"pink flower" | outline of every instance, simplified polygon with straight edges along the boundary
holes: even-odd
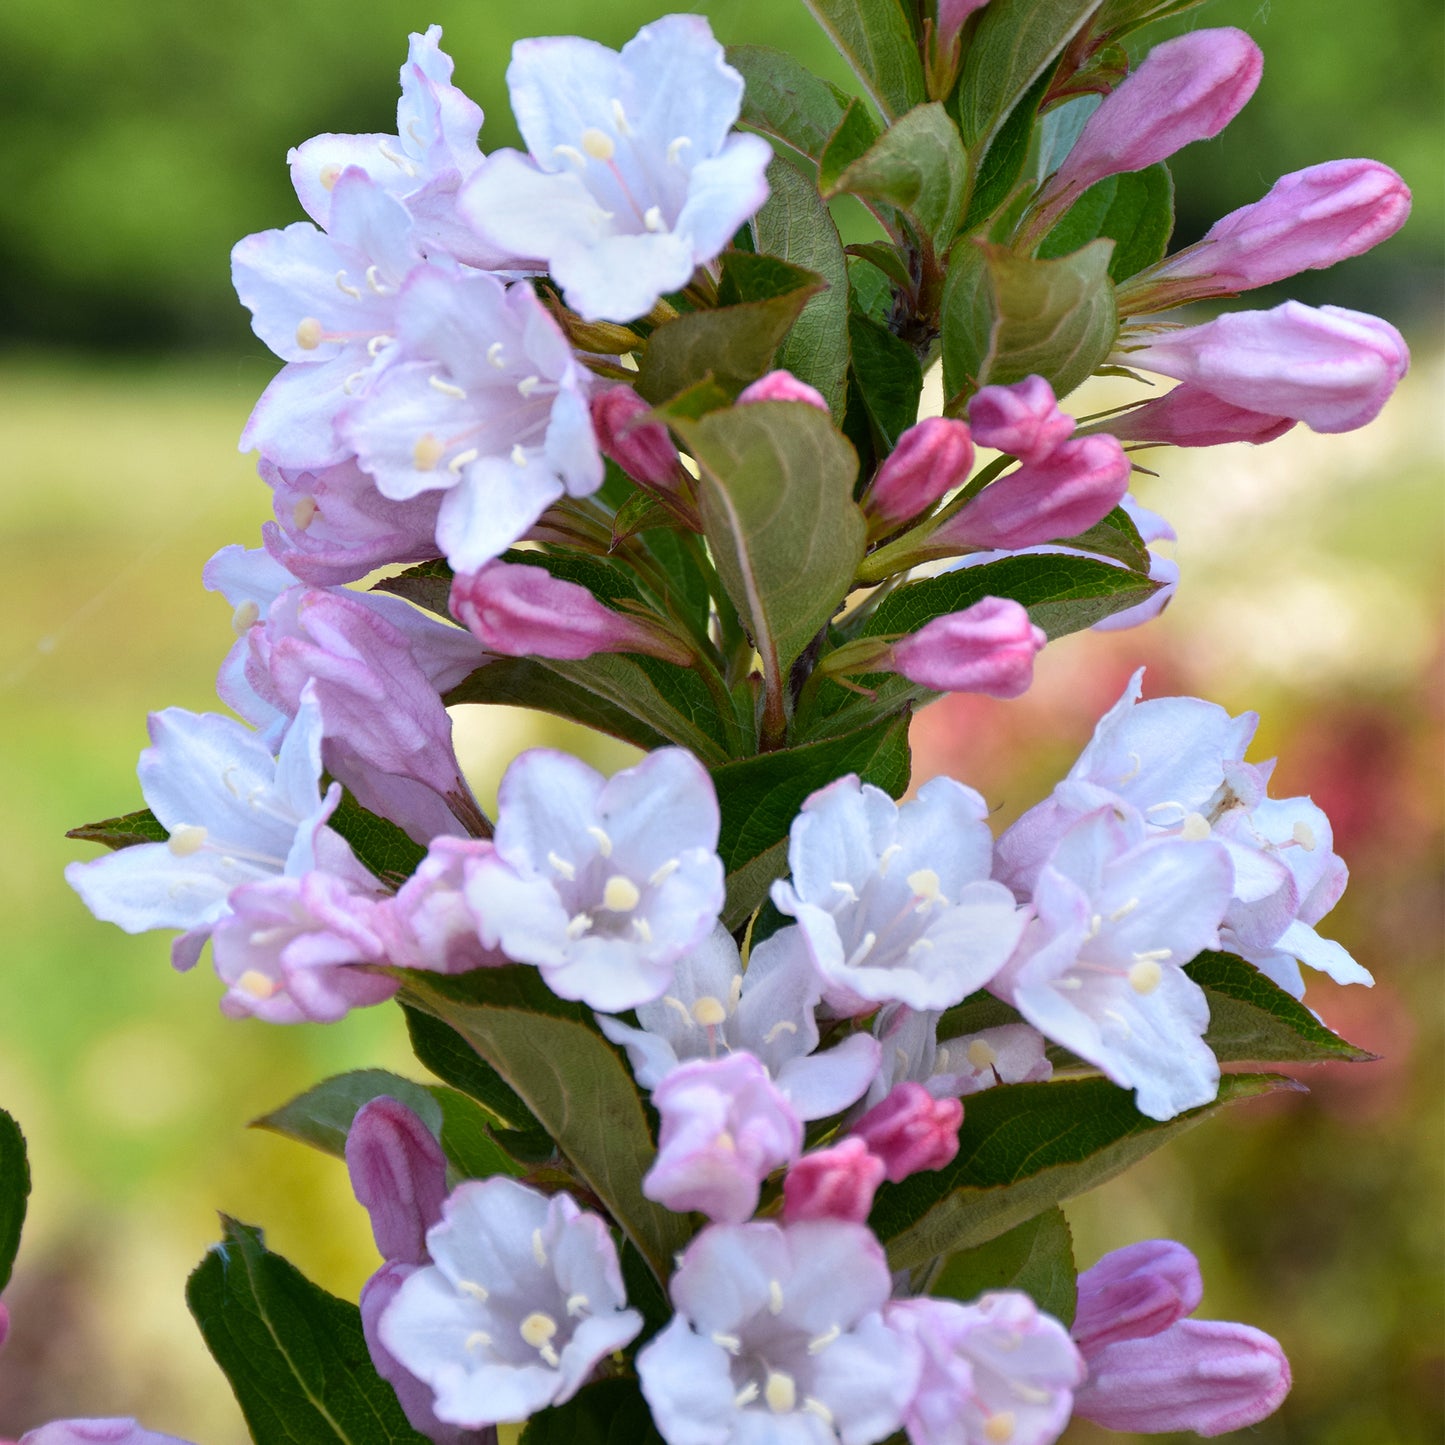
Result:
[[[969,427],[962,422],[941,418],[927,418],[905,431],[875,477],[864,500],[865,510],[885,525],[901,523],[921,514],[966,479],[973,462],[974,450]]]
[[[425,1232],[442,1218],[442,1206],[447,1194],[445,1157],[434,1135],[410,1108],[385,1095],[369,1101],[355,1114],[346,1137],[345,1155],[353,1191],[369,1215],[377,1248],[385,1261],[418,1264],[429,1263]]]
[[[964,691],[1012,699],[1026,691],[1032,682],[1034,657],[1047,641],[1045,633],[1030,622],[1026,609],[1013,600],[986,597],[964,610],[933,619],[916,632],[893,644],[886,665],[917,685],[937,691]]]
[[[811,386],[801,381],[786,370],[779,369],[768,373],[752,383],[741,392],[737,399],[738,404],[744,404],[767,401],[802,402],[818,408],[826,414],[829,408],[821,393]]]
[[[591,401],[591,417],[600,450],[636,481],[651,488],[671,492],[677,489],[681,476],[678,453],[664,425],[643,420],[651,411],[651,406],[629,386],[617,385],[593,394]]]
[[[958,1133],[964,1114],[962,1102],[955,1098],[934,1098],[922,1084],[906,1081],[895,1086],[885,1099],[862,1116],[850,1130],[851,1137],[861,1140],[883,1163],[887,1179],[896,1183],[919,1171],[940,1169],[958,1154]]]
[[[974,438],[979,444],[1013,455],[1026,462],[1042,462],[1074,433],[1075,419],[1060,410],[1051,386],[1043,377],[1032,375],[1015,384],[985,386],[969,401],[968,414]]]
[[[1294,418],[1266,414],[1224,401],[1194,383],[1184,383],[1137,408],[1106,420],[1098,425],[1121,441],[1187,447],[1202,447],[1241,442],[1260,444],[1272,441],[1297,425]]]
[[[784,1180],[784,1220],[790,1224],[805,1220],[834,1219],[860,1224],[866,1222],[878,1186],[886,1175],[884,1162],[871,1152],[864,1140],[854,1137],[805,1155],[792,1166]]]

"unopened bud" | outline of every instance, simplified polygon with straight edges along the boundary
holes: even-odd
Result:
[[[1198,1308],[1204,1290],[1197,1260],[1187,1248],[1172,1240],[1149,1240],[1112,1251],[1078,1276],[1077,1308],[1071,1334],[1086,1353],[1123,1340],[1157,1335]]]
[[[669,492],[676,490],[681,473],[678,453],[665,427],[656,422],[643,420],[651,411],[649,404],[627,385],[617,385],[594,395],[591,402],[591,415],[599,447],[606,456],[615,462],[633,479],[646,486]]]
[[[896,1085],[881,1102],[862,1116],[849,1132],[851,1136],[862,1140],[883,1163],[886,1177],[896,1183],[920,1171],[941,1169],[958,1154],[958,1132],[963,1120],[963,1104],[956,1098],[934,1099],[920,1083],[908,1081]]]
[[[618,613],[600,603],[587,588],[551,575],[544,567],[493,561],[474,573],[456,575],[448,602],[453,615],[490,651],[504,656],[579,660],[604,652],[642,653],[687,667],[693,659],[688,647],[659,623]]]
[[[983,8],[988,0],[938,0],[937,44],[943,49],[950,47],[971,14]]]
[[[1073,438],[1058,445],[1043,461],[1027,462],[992,482],[932,534],[930,543],[987,550],[1015,550],[1075,536],[1097,523],[1119,504],[1127,489],[1131,465],[1118,440],[1109,434]]]
[[[1223,401],[1268,415],[1298,419],[1317,432],[1334,433],[1355,429],[1374,419],[1409,366],[1409,353],[1402,336],[1391,324],[1371,315],[1331,306],[1316,308],[1290,301],[1268,311],[1229,312],[1201,325],[1162,333],[1121,353],[1124,362],[1192,383]]]
[[[936,691],[964,691],[1002,698],[1019,697],[1032,683],[1034,657],[1047,641],[1043,631],[1031,623],[1026,609],[1014,600],[986,597],[965,610],[933,619],[922,628],[892,645],[886,665],[917,685]]]
[[[384,1259],[416,1264],[427,1263],[426,1230],[440,1219],[446,1192],[446,1160],[434,1136],[411,1109],[389,1097],[378,1097],[366,1104],[353,1118],[346,1140],[346,1160],[354,1193],[369,1214],[377,1247]]]
[[[1106,419],[1097,426],[1122,441],[1149,444],[1166,444],[1185,448],[1214,446],[1238,442],[1262,444],[1278,438],[1296,425],[1295,419],[1252,411],[1222,400],[1194,384],[1185,383],[1133,410]]]
[[[882,464],[863,502],[867,513],[887,525],[905,522],[921,514],[966,478],[973,462],[974,449],[969,427],[961,421],[938,418],[927,418],[904,432],[892,453]]]
[[[857,1223],[866,1222],[878,1186],[884,1178],[885,1168],[883,1161],[873,1154],[861,1138],[848,1138],[830,1147],[806,1154],[791,1167],[783,1182],[784,1220],[790,1224],[805,1220],[834,1219]]]
[[[779,369],[768,373],[744,389],[737,398],[738,404],[769,401],[803,402],[818,408],[828,414],[827,402],[815,388],[801,381],[786,370]]]
[[[1074,433],[1075,419],[1059,409],[1052,387],[1042,376],[1032,375],[1015,384],[983,387],[968,403],[968,416],[974,439],[978,444],[1012,455],[1026,462],[1038,462],[1048,457]]]

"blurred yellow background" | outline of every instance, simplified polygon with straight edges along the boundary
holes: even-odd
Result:
[[[234,439],[273,366],[226,291],[226,250],[243,232],[291,222],[283,151],[316,131],[389,129],[406,32],[440,19],[462,83],[488,110],[484,147],[512,139],[501,76],[516,24],[477,4],[388,1],[360,16],[337,0],[274,6],[55,7],[15,0],[0,15],[0,52],[19,62],[0,106],[10,140],[0,166],[10,204],[0,226],[0,458],[0,554],[10,611],[0,644],[0,785],[8,845],[0,886],[10,939],[0,959],[0,1098],[30,1139],[35,1188],[0,1367],[0,1439],[59,1415],[124,1414],[205,1445],[241,1445],[241,1419],[183,1308],[183,1279],[216,1235],[218,1208],[266,1228],[270,1244],[334,1291],[354,1298],[376,1257],[340,1165],[244,1124],[329,1073],[370,1064],[415,1072],[395,1009],[370,1009],[334,1026],[284,1029],[222,1019],[207,962],[189,977],[171,973],[164,937],[129,938],[91,919],[60,877],[64,862],[92,851],[62,838],[66,827],[133,808],[146,711],[168,705],[214,709],[213,673],[231,639],[227,606],[199,589],[200,565],[223,543],[254,540],[269,499]],[[1378,154],[1417,186],[1417,218],[1378,255],[1288,289],[1309,299],[1379,310],[1408,332],[1417,364],[1380,422],[1344,438],[1297,431],[1268,447],[1157,454],[1161,476],[1138,491],[1177,525],[1184,586],[1164,620],[1141,631],[1067,639],[1043,654],[1034,691],[1012,705],[956,697],[927,710],[915,725],[916,780],[945,769],[982,790],[1004,821],[1050,788],[1135,665],[1149,663],[1148,693],[1191,692],[1264,714],[1256,757],[1281,755],[1275,793],[1311,792],[1332,817],[1353,884],[1325,927],[1377,973],[1375,991],[1312,988],[1309,1003],[1383,1062],[1303,1071],[1312,1093],[1243,1107],[1070,1208],[1081,1264],[1136,1237],[1177,1236],[1202,1256],[1208,1288],[1203,1314],[1247,1320],[1279,1336],[1295,1363],[1296,1393],[1252,1438],[1270,1445],[1427,1445],[1440,1439],[1442,1086],[1440,818],[1442,480],[1438,125],[1407,96],[1440,18],[1423,2],[1372,9],[1288,0],[1263,13],[1238,2],[1199,11],[1204,23],[1244,23],[1266,48],[1266,84],[1234,129],[1178,166],[1183,240],[1261,192],[1280,171],[1343,154]],[[608,770],[631,755],[546,719],[472,709],[457,718],[463,760],[484,803],[509,757],[538,741],[576,747]],[[722,38],[784,45],[844,81],[798,5],[703,5]],[[618,43],[661,8],[549,6],[544,27]]]

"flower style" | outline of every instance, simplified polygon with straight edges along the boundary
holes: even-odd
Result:
[[[435,1393],[434,1412],[442,1422],[470,1427],[517,1421],[574,1395],[603,1356],[630,1343],[643,1326],[639,1312],[627,1308],[616,1249],[601,1218],[582,1211],[564,1192],[548,1197],[505,1176],[460,1184],[443,1204],[441,1221],[426,1232],[426,1246],[432,1262],[411,1272],[380,1315],[378,1335],[387,1352]]]
[[[944,1299],[922,1298],[893,1301],[885,1311],[889,1324],[917,1342],[923,1353],[921,1380],[904,1420],[911,1445],[1052,1445],[1069,1421],[1074,1391],[1084,1377],[1084,1363],[1061,1323],[1038,1311],[1025,1293],[1007,1291],[985,1295],[969,1306]]]
[[[1149,837],[1140,814],[1113,804],[1087,815],[1066,833],[1039,874],[1032,893],[1036,913],[1017,951],[990,987],[1046,1036],[1093,1064],[1117,1084],[1135,1090],[1138,1109],[1160,1121],[1212,1100],[1218,1090],[1219,1066],[1202,1037],[1210,1019],[1206,995],[1182,970],[1200,951],[1218,944],[1218,927],[1233,892],[1233,869],[1228,851],[1217,841]]]
[[[818,1053],[819,1031],[814,1011],[823,991],[798,928],[786,927],[752,948],[746,973],[736,944],[726,929],[718,924],[707,939],[679,959],[667,995],[637,1007],[640,1030],[602,1014],[597,1022],[608,1039],[626,1048],[638,1085],[652,1091],[684,1061],[745,1051],[761,1061],[772,1081],[801,1119],[809,1121],[836,1114],[858,1099],[874,1076],[881,1055],[877,1042],[865,1034],[853,1034],[832,1048]]]
[[[149,715],[151,746],[142,752],[137,770],[145,802],[170,836],[167,842],[132,845],[91,861],[70,863],[64,874],[93,914],[133,934],[163,927],[186,930],[172,947],[172,963],[183,971],[194,965],[208,936],[230,910],[229,897],[241,884],[281,876],[297,878],[316,867],[352,858],[347,844],[324,825],[340,800],[341,786],[333,782],[324,796],[320,794],[322,718],[314,687],[304,688],[295,720],[275,758],[254,733],[233,719],[172,708]]]
[[[639,1353],[636,1368],[656,1425],[668,1445],[820,1445],[840,1439],[848,1445],[873,1445],[898,1429],[919,1377],[920,1349],[910,1338],[886,1324],[881,1313],[892,1286],[881,1247],[865,1226],[822,1219],[785,1225],[759,1222],[706,1227],[689,1245],[669,1286],[677,1317]]]
[[[716,1222],[738,1224],[749,1218],[757,1207],[761,1182],[775,1169],[797,1158],[803,1146],[803,1124],[757,1058],[741,1051],[719,1059],[696,1059],[669,1072],[652,1094],[661,1119],[657,1157],[641,1183],[643,1194],[678,1212],[700,1211]]]
[[[396,300],[396,349],[372,386],[339,412],[336,431],[384,496],[400,502],[433,490],[445,492],[438,515],[436,541],[456,571],[475,571],[522,537],[547,507],[564,495],[587,496],[601,484],[604,469],[587,409],[588,374],[528,283],[505,284],[484,272],[457,276],[430,264],[413,271]]]
[[[515,45],[507,76],[513,110],[531,156],[503,149],[488,157],[462,191],[460,208],[484,242],[552,272],[570,307],[587,320],[629,321],[647,314],[660,296],[685,286],[698,265],[712,261],[766,198],[771,147],[758,136],[729,133],[739,114],[744,84],[701,16],[672,14],[646,26],[618,53],[583,38],[559,37],[524,40]]]
[[[407,61],[401,70],[396,134],[322,134],[288,152],[292,182],[302,206],[319,225],[329,229],[335,188],[341,175],[351,167],[364,171],[374,184],[402,203],[412,218],[418,246],[428,255],[448,254],[468,264],[493,268],[508,260],[483,245],[455,212],[458,188],[483,162],[477,142],[483,111],[451,82],[454,62],[440,47],[442,28],[434,24],[423,34],[411,33]]]
[[[537,965],[553,992],[610,1013],[650,1002],[668,991],[677,961],[702,942],[715,925],[724,899],[723,867],[715,852],[720,816],[711,780],[698,762],[680,748],[657,750],[609,780],[569,755],[543,749],[526,752],[511,765],[500,784],[494,853],[473,865],[465,887],[468,901],[481,923],[482,940],[517,962]]]
[[[773,901],[780,911],[796,918],[823,982],[823,1002],[837,1014],[869,1014],[879,1003],[900,1002],[917,1009],[946,1009],[989,981],[1007,959],[1022,933],[1025,917],[1006,890],[988,879],[993,849],[985,802],[976,792],[948,778],[934,778],[902,809],[881,790],[850,775],[811,795],[792,825],[789,854],[792,880],[773,885]]]
[[[253,330],[287,365],[271,380],[241,434],[241,451],[257,448],[278,467],[311,470],[333,466],[348,458],[348,446],[333,426],[340,409],[387,364],[396,333],[398,292],[407,275],[422,262],[406,209],[359,170],[351,169],[334,182],[327,232],[304,222],[246,237],[232,249],[232,277],[239,299],[253,314]]]

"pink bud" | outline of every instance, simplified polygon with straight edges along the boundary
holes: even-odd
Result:
[[[1226,27],[1194,31],[1156,45],[1137,69],[1095,109],[1061,168],[1046,185],[1040,216],[1057,217],[1085,189],[1107,176],[1141,170],[1172,155],[1186,144],[1217,135],[1252,96],[1261,76],[1263,60],[1258,46],[1241,30]]]
[[[1192,383],[1223,401],[1268,415],[1298,419],[1318,432],[1336,433],[1363,426],[1378,414],[1409,366],[1409,352],[1398,330],[1372,315],[1330,306],[1314,308],[1290,300],[1270,310],[1227,313],[1201,325],[1163,333],[1124,353],[1126,362]]]
[[[635,480],[652,488],[668,491],[676,490],[680,473],[678,453],[666,428],[659,423],[642,420],[653,410],[630,386],[617,385],[594,395],[591,401],[591,416],[600,450]]]
[[[467,903],[464,887],[473,862],[493,855],[490,841],[443,836],[433,840],[426,856],[394,896],[381,900],[372,916],[372,923],[382,940],[387,961],[397,967],[455,974],[478,968],[504,966],[510,961],[500,950],[487,948],[481,940],[479,921]]]
[[[1288,1362],[1276,1340],[1258,1330],[1238,1323],[1180,1320],[1156,1336],[1115,1342],[1096,1350],[1084,1349],[1089,1368],[1088,1381],[1074,1396],[1074,1413],[1114,1431],[1148,1434],[1190,1430],[1207,1437],[1247,1428],[1267,1417],[1280,1405],[1292,1384]]]
[[[929,542],[988,550],[1016,550],[1078,535],[1102,519],[1122,500],[1128,485],[1131,464],[1117,439],[1109,435],[1089,435],[1062,442],[1042,461],[1027,462],[992,482],[932,534]]]
[[[1270,284],[1309,269],[1321,269],[1366,251],[1396,232],[1409,214],[1412,195],[1400,176],[1389,167],[1369,159],[1346,159],[1318,165],[1281,177],[1260,201],[1234,211],[1217,222],[1199,243],[1180,252],[1139,282],[1149,287],[1172,278],[1198,278],[1208,286],[1188,288],[1178,296],[1170,285],[1171,305],[1200,295],[1232,293]]]
[[[1086,1354],[1122,1340],[1158,1335],[1198,1307],[1204,1291],[1197,1260],[1188,1249],[1173,1240],[1143,1241],[1111,1252],[1078,1276],[1077,1310],[1071,1334]]]
[[[784,1180],[784,1220],[790,1224],[805,1220],[836,1219],[854,1223],[866,1223],[876,1190],[884,1177],[884,1162],[871,1152],[862,1139],[848,1138],[832,1146],[804,1155],[789,1171]]]
[[[937,38],[940,48],[947,49],[958,35],[969,16],[984,7],[988,0],[939,0],[937,19]]]
[[[892,453],[882,464],[863,502],[867,512],[887,523],[901,523],[917,516],[966,479],[973,462],[974,450],[969,427],[962,422],[941,418],[927,418],[904,432]]]
[[[1032,683],[1034,657],[1047,641],[1045,633],[1031,623],[1025,608],[1014,600],[986,597],[964,610],[933,619],[919,630],[892,645],[887,665],[915,684],[935,691],[970,692],[1001,698],[1019,697]]]
[[[969,401],[968,412],[974,439],[980,444],[1017,457],[1025,462],[1038,462],[1045,459],[1073,434],[1075,423],[1073,418],[1059,409],[1052,387],[1043,377],[1032,375],[1017,383],[984,387]]]
[[[881,1102],[865,1113],[849,1131],[851,1136],[862,1140],[883,1163],[886,1177],[895,1183],[923,1170],[938,1170],[950,1162],[958,1152],[958,1134],[963,1118],[963,1103],[955,1098],[934,1099],[922,1084],[906,1081],[895,1086]]]
[[[803,402],[815,406],[827,414],[828,406],[821,393],[811,386],[801,381],[785,370],[779,369],[771,372],[746,387],[737,398],[738,404],[771,401]]]
[[[580,660],[602,652],[645,653],[686,667],[693,657],[683,643],[658,624],[616,612],[600,603],[586,587],[552,576],[544,567],[493,561],[474,573],[456,575],[451,589],[449,609],[490,651],[512,657],[535,656],[563,660]]]
[[[1294,419],[1249,410],[1222,400],[1194,384],[1185,383],[1131,411],[1120,414],[1099,423],[1101,429],[1125,442],[1167,444],[1182,447],[1202,447],[1241,442],[1261,444],[1274,440],[1297,424]]]
[[[443,1200],[446,1196],[446,1160],[435,1138],[414,1112],[391,1097],[377,1097],[357,1111],[347,1136],[345,1152],[353,1190],[359,1202],[368,1210],[377,1249],[387,1261],[420,1264],[430,1261],[425,1238],[427,1229],[440,1220]]]

